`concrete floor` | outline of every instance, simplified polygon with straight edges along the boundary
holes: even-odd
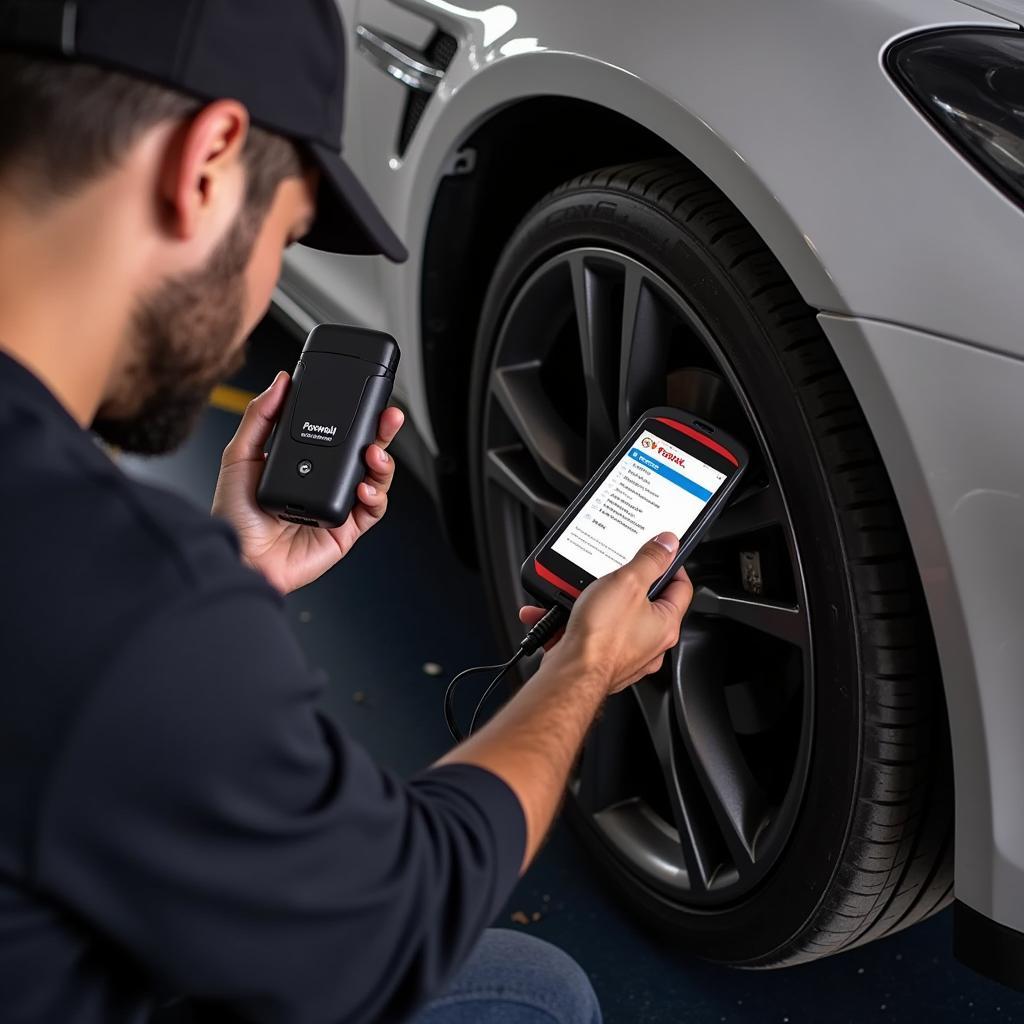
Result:
[[[683,1024],[687,1022],[819,1022],[823,1024],[882,1022],[1024,1021],[1024,996],[984,980],[957,964],[951,957],[951,919],[948,911],[908,932],[840,956],[785,971],[737,972],[665,951],[643,932],[589,866],[565,826],[558,827],[530,873],[521,883],[495,924],[526,929],[564,948],[585,966],[601,998],[608,1024]],[[414,479],[399,469],[388,515],[331,574],[287,599],[290,618],[308,656],[330,679],[329,705],[341,721],[380,761],[410,775],[440,755],[451,744],[441,716],[441,697],[448,677],[467,666],[505,659],[492,640],[480,579],[458,562],[444,541],[431,502]],[[208,508],[212,495],[221,451],[235,429],[236,416],[211,408],[190,443],[174,456],[145,462],[126,460],[128,470],[181,492]],[[298,346],[268,325],[256,334],[250,361],[236,383],[253,391],[266,385],[277,368],[293,368]],[[532,923],[522,927],[511,919],[521,911]],[[424,669],[430,662],[443,667],[438,676]]]

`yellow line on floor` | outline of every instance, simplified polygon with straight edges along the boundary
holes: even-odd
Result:
[[[238,415],[242,414],[248,404],[256,395],[252,392],[226,385],[220,385],[211,393],[209,404],[214,408]]]

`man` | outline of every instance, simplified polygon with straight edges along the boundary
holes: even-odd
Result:
[[[597,1021],[594,993],[567,957],[521,936],[483,932],[544,839],[586,731],[606,696],[653,670],[677,637],[692,590],[682,575],[653,603],[645,591],[669,563],[676,539],[666,535],[645,545],[631,564],[589,588],[532,680],[483,730],[409,783],[382,770],[316,706],[320,686],[306,667],[282,613],[280,596],[325,573],[384,514],[394,467],[387,450],[403,419],[396,408],[384,412],[351,519],[333,532],[287,526],[263,514],[254,502],[264,446],[288,388],[285,374],[251,404],[224,455],[212,519],[171,496],[127,479],[93,441],[88,428],[126,451],[166,452],[186,436],[212,386],[238,364],[244,339],[266,310],[285,246],[299,240],[334,251],[405,256],[402,247],[344,164],[339,151],[343,40],[333,0],[78,0],[0,0],[0,581],[0,1016],[6,1024],[141,1022],[162,1007],[185,1004],[217,1021],[302,1022]]]

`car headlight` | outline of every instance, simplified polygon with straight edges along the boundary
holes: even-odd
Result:
[[[888,52],[885,60],[894,79],[929,119],[986,177],[1017,203],[1024,206],[1024,31],[970,29],[932,32],[897,42]]]

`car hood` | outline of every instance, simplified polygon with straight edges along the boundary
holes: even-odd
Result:
[[[1024,27],[1024,0],[956,0],[961,4],[1008,20]]]

